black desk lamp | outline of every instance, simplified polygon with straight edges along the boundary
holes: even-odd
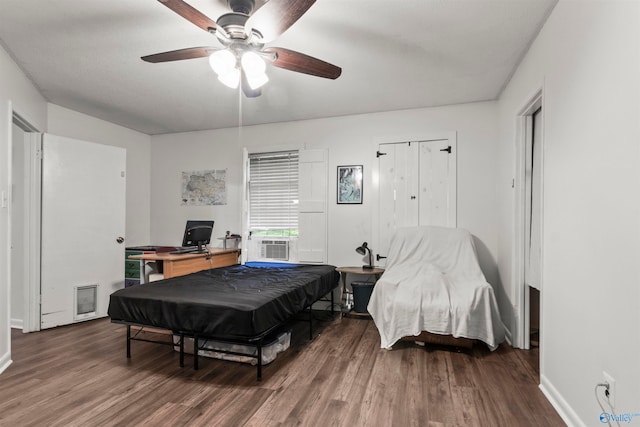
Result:
[[[368,265],[365,265],[361,268],[366,269],[372,269],[374,268],[372,262],[372,255],[371,251],[368,246],[367,242],[363,242],[363,244],[357,248],[356,247],[356,252],[359,254],[364,255],[368,253],[368,261],[369,259]]]

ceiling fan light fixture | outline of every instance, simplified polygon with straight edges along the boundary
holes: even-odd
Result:
[[[264,74],[266,69],[266,65],[264,59],[256,53],[252,51],[248,51],[243,54],[241,60],[242,68],[248,76],[253,75]]]
[[[210,55],[209,60],[210,65],[214,72],[220,76],[223,76],[231,72],[236,69],[236,65],[237,61],[235,55],[230,51],[226,49],[222,50],[219,50]]]
[[[218,74],[218,80],[230,88],[234,89],[238,88],[241,76],[240,70],[234,68],[225,74]]]
[[[255,90],[261,87],[269,81],[269,80],[268,76],[264,73],[260,73],[262,74],[252,75],[254,76],[247,75],[247,81],[251,89]]]
[[[269,81],[269,79],[265,72],[266,70],[266,64],[263,58],[253,51],[245,51],[241,58],[241,63],[242,69],[246,75],[247,81],[251,89],[257,89],[261,87]]]

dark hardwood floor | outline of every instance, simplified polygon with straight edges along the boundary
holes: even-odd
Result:
[[[12,330],[12,354],[14,363],[0,376],[0,426],[90,426],[131,425],[278,426],[301,425],[368,426],[564,426],[562,421],[537,387],[538,375],[530,353],[503,345],[493,353],[479,345],[470,351],[457,352],[448,348],[421,347],[408,342],[399,343],[392,351],[380,350],[377,330],[371,320],[329,317],[323,312],[324,320],[316,323],[316,339],[308,342],[306,325],[294,324],[292,347],[264,368],[262,381],[257,383],[255,367],[237,363],[201,358],[199,371],[193,371],[191,355],[186,357],[184,369],[178,366],[178,354],[169,347],[141,342],[132,342],[132,359],[127,360],[125,353],[125,327],[102,319],[30,334]]]

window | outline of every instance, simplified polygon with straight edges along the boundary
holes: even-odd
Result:
[[[272,236],[289,237],[298,235],[298,151],[292,151],[249,154],[249,230],[252,236]]]

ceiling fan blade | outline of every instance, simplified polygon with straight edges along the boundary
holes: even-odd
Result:
[[[211,47],[195,47],[193,48],[188,48],[154,54],[141,57],[142,60],[152,63],[157,63],[190,59],[206,57],[210,56],[211,54],[220,49]]]
[[[273,66],[293,71],[330,79],[337,79],[341,74],[342,68],[316,58],[298,52],[283,48],[273,47],[263,49],[263,52],[274,54],[275,58],[272,62]]]
[[[245,25],[248,35],[251,28],[258,30],[263,36],[263,42],[267,43],[273,40],[283,33],[290,27],[314,4],[316,0],[269,0],[249,17]]]
[[[257,97],[261,95],[261,90],[260,88],[256,89],[252,89],[249,84],[245,74],[244,71],[241,71],[241,85],[243,93],[244,93],[247,98],[253,98]]]
[[[161,3],[176,13],[200,28],[208,32],[211,30],[216,30],[217,26],[215,22],[199,11],[188,4],[181,0],[157,0]]]

